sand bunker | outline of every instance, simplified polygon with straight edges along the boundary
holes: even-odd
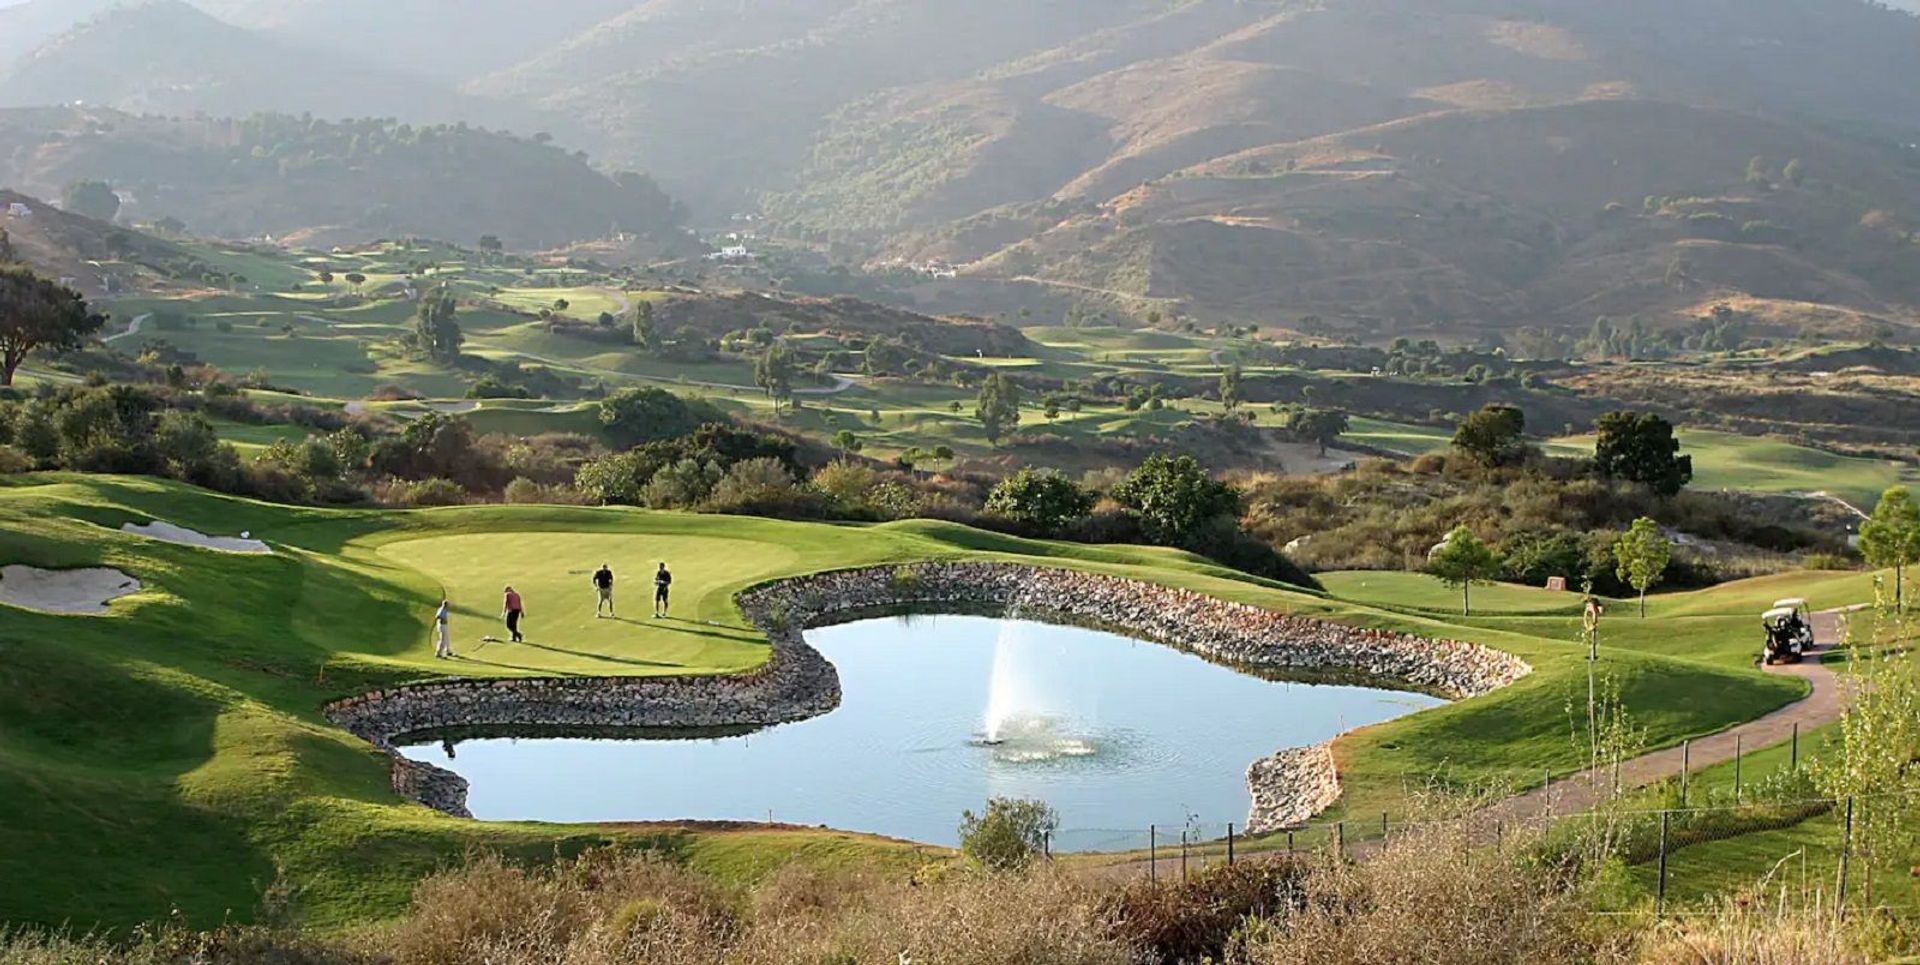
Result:
[[[249,538],[249,534],[243,533],[240,538],[208,536],[199,532],[162,521],[155,521],[146,525],[126,524],[122,527],[124,532],[168,542],[236,553],[269,554],[273,551],[265,542]]]
[[[142,585],[139,581],[118,570],[103,568],[72,570],[45,570],[22,565],[10,565],[0,569],[0,603],[46,612],[69,614],[102,614],[108,612],[107,602],[141,591]]]

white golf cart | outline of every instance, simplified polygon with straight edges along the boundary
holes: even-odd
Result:
[[[1762,615],[1766,636],[1762,657],[1763,664],[1786,663],[1799,663],[1813,648],[1815,643],[1812,624],[1807,611],[1807,600],[1799,598],[1790,598],[1777,601]]]

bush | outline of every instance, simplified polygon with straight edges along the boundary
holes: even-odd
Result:
[[[1023,468],[997,485],[984,504],[987,512],[1029,524],[1045,534],[1056,533],[1088,515],[1095,503],[1095,495],[1055,471]]]
[[[511,481],[504,489],[503,496],[506,502],[514,504],[532,504],[541,502],[542,488],[538,483],[524,477],[518,477]]]
[[[780,460],[762,457],[736,464],[721,478],[701,508],[708,512],[766,516],[778,518],[818,518],[826,514],[826,505],[818,494],[798,490],[791,474]]]
[[[24,452],[9,445],[0,445],[0,475],[16,474],[29,472],[36,468],[34,460]]]
[[[1216,865],[1186,879],[1134,880],[1108,900],[1116,933],[1154,962],[1179,963],[1225,960],[1235,937],[1248,917],[1268,917],[1284,910],[1296,899],[1306,870],[1293,862],[1250,862],[1234,865]]]
[[[1058,817],[1051,807],[1041,801],[1005,798],[991,799],[984,814],[977,815],[971,811],[964,812],[959,831],[962,852],[971,860],[986,868],[1001,871],[1022,870],[1043,853],[1049,836],[1058,826]]]
[[[644,506],[654,509],[690,509],[698,505],[708,497],[724,476],[717,464],[710,462],[705,463],[689,458],[680,460],[659,470],[641,490],[640,501]]]
[[[464,504],[467,500],[467,489],[455,482],[442,478],[434,478],[411,482],[405,486],[404,501],[409,505],[420,507],[451,506]]]

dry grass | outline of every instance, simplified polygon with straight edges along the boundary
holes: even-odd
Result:
[[[484,855],[420,884],[410,916],[385,928],[329,939],[237,928],[205,935],[164,928],[124,942],[0,935],[0,963],[7,965],[436,965],[852,965],[905,962],[962,965],[1155,965],[1201,961],[1250,965],[1348,965],[1513,963],[1843,965],[1870,960],[1851,943],[1872,936],[1835,927],[1830,916],[1734,904],[1724,913],[1646,929],[1644,919],[1592,915],[1591,878],[1529,860],[1536,850],[1471,848],[1463,830],[1404,836],[1358,865],[1322,858],[1298,864],[1214,869],[1185,882],[1093,884],[1046,865],[1013,875],[940,865],[916,880],[788,868],[747,889],[730,888],[647,856],[601,852],[545,868],[524,869]]]

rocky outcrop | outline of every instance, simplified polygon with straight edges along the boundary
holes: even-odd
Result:
[[[1217,661],[1247,668],[1336,673],[1458,698],[1483,695],[1532,672],[1523,660],[1494,649],[1289,615],[1186,591],[1119,577],[1009,563],[919,563],[833,572],[771,582],[742,593],[736,602],[747,619],[766,634],[772,651],[764,667],[753,673],[727,676],[452,680],[381,691],[331,704],[325,711],[335,723],[387,750],[410,735],[457,729],[564,727],[607,729],[714,729],[769,726],[826,714],[841,700],[838,676],[832,665],[804,641],[804,630],[888,612],[970,611],[1089,625],[1184,649]],[[1288,751],[1254,764],[1248,774],[1255,802],[1249,830],[1267,830],[1303,821],[1338,798],[1339,788],[1330,750],[1324,747]],[[396,762],[393,781],[399,794],[449,813],[464,814],[465,782],[448,771]]]

